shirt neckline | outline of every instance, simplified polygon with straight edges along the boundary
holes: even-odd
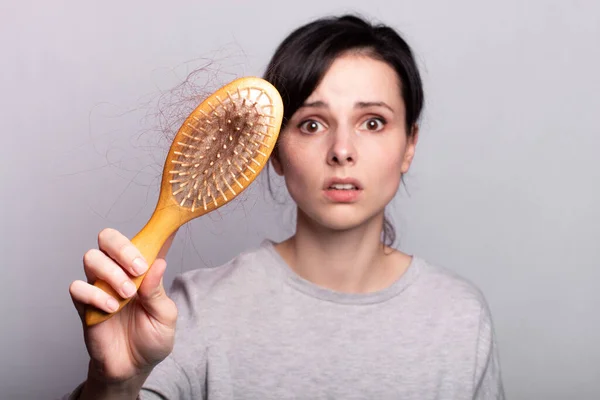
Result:
[[[410,264],[401,276],[389,286],[383,289],[374,292],[364,293],[345,293],[322,287],[302,277],[295,272],[291,268],[274,247],[275,242],[269,239],[265,239],[260,246],[267,252],[283,275],[286,283],[293,288],[311,297],[334,303],[353,305],[364,305],[380,303],[384,302],[398,295],[415,282],[419,276],[423,261],[418,257],[413,255]]]

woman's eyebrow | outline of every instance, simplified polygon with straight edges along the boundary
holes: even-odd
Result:
[[[355,103],[355,108],[359,108],[378,107],[384,107],[388,109],[393,112],[395,111],[389,106],[389,105],[384,102],[359,102]]]

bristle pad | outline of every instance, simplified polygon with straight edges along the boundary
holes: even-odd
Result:
[[[209,112],[199,112],[191,117],[182,128],[181,134],[172,149],[173,155],[169,169],[173,197],[181,206],[194,210],[220,205],[237,195],[250,181],[245,171],[255,171],[260,164],[255,157],[266,155],[273,108],[269,98],[261,89],[245,88],[227,93],[225,97],[209,101]]]

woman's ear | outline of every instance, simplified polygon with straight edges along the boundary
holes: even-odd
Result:
[[[284,175],[283,174],[283,169],[278,150],[277,145],[276,146],[271,154],[270,161],[271,163],[275,172],[280,176]]]
[[[419,126],[415,123],[412,128],[410,133],[408,137],[401,168],[403,174],[407,173],[414,158],[414,157],[419,136]]]

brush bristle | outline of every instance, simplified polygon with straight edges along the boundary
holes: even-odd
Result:
[[[205,210],[212,205],[216,207],[229,200],[243,190],[251,181],[246,172],[258,173],[263,167],[257,156],[265,163],[269,152],[269,147],[265,140],[271,136],[269,130],[273,117],[273,106],[269,97],[264,91],[258,88],[245,88],[232,91],[228,91],[225,98],[214,97],[216,101],[208,101],[210,112],[199,111],[191,115],[182,128],[171,150],[172,154],[170,167],[172,194],[181,207],[190,208],[192,212],[200,208]]]

